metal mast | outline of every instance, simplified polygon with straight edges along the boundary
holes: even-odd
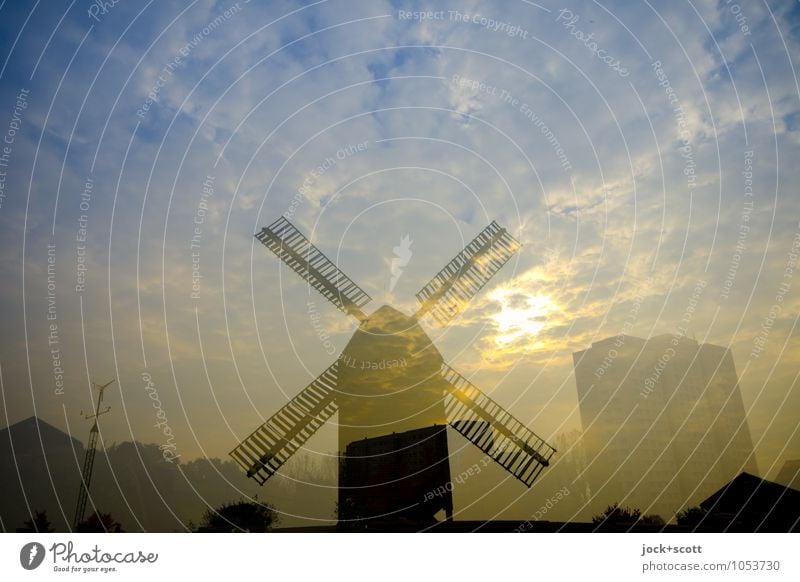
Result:
[[[94,414],[90,415],[86,415],[81,412],[85,419],[93,419],[94,423],[90,431],[90,435],[85,455],[78,498],[75,513],[73,524],[73,530],[76,530],[79,524],[83,521],[88,499],[88,492],[90,485],[92,475],[98,437],[99,435],[98,418],[110,410],[109,406],[101,410],[102,401],[105,388],[112,384],[116,379],[112,379],[111,381],[103,385],[92,382],[92,387],[98,390],[98,394],[97,401],[95,405]]]

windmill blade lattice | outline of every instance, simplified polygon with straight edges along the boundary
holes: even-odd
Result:
[[[340,310],[361,320],[366,317],[361,308],[371,301],[371,297],[340,270],[293,225],[284,216],[255,234],[256,238]]]
[[[337,410],[335,394],[338,360],[308,386],[231,451],[230,456],[254,479],[261,485],[275,473]]]
[[[549,465],[549,460],[555,452],[553,448],[465,378],[446,364],[442,364],[442,376],[450,385],[445,397],[445,409],[449,424],[515,477],[530,487],[543,468]]]
[[[492,222],[428,283],[415,295],[422,305],[416,313],[417,320],[429,312],[442,325],[446,324],[460,313],[467,304],[521,247],[520,243],[493,220]]]

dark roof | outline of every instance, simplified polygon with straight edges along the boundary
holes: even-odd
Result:
[[[731,530],[754,531],[796,531],[800,522],[800,491],[758,477],[747,473],[741,473],[699,505],[707,511],[711,521],[720,520],[728,523]]]
[[[743,472],[704,501],[700,503],[701,507],[708,510],[714,505],[718,510],[733,501],[746,501],[750,498],[777,499],[788,496],[800,500],[800,491],[758,477],[745,472]]]

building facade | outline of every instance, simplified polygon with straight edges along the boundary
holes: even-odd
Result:
[[[729,349],[709,344],[702,344],[683,336],[662,335],[646,340],[631,336],[617,336],[593,343],[590,348],[573,354],[576,380],[583,431],[583,443],[588,459],[587,475],[592,491],[591,509],[598,513],[613,503],[639,509],[645,514],[656,514],[669,521],[680,511],[697,504],[742,472],[757,474],[753,448],[732,355]]]

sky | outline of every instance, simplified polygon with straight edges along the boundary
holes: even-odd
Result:
[[[797,187],[800,146],[800,91],[796,65],[800,48],[800,6],[795,2],[541,2],[274,2],[222,1],[97,3],[76,1],[0,2],[0,186],[0,207],[2,427],[35,414],[85,441],[90,425],[80,414],[92,410],[92,382],[115,380],[104,395],[111,410],[101,420],[105,442],[136,440],[168,446],[178,457],[222,456],[334,361],[357,327],[261,246],[252,235],[284,214],[374,299],[367,312],[387,303],[409,314],[415,310],[415,293],[493,219],[524,246],[447,328],[422,323],[446,361],[546,439],[581,427],[571,355],[608,336],[681,334],[732,349],[761,473],[771,476],[786,459],[800,457],[798,363],[800,204]],[[335,451],[336,428],[330,423],[307,446],[313,454]]]

